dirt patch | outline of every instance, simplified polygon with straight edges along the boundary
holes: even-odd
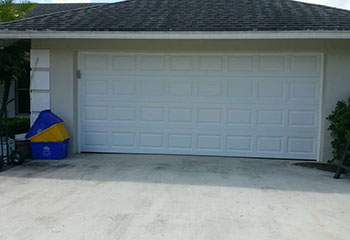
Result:
[[[295,163],[292,165],[299,166],[309,168],[316,169],[329,172],[335,173],[337,169],[337,166],[333,164],[320,163],[314,162],[297,162],[299,163]]]

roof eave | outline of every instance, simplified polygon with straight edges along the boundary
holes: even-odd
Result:
[[[213,32],[152,32],[137,32],[115,31],[9,31],[0,30],[0,39],[350,39],[350,31],[257,31]]]

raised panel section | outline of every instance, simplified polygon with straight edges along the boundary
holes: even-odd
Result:
[[[261,56],[260,59],[260,70],[264,72],[282,72],[284,69],[285,60],[284,56]]]
[[[252,149],[251,141],[251,137],[247,136],[228,136],[227,139],[227,150],[230,151],[251,151]]]
[[[264,125],[282,125],[283,123],[283,113],[282,111],[274,110],[265,110],[263,111],[258,111],[258,123]]]
[[[108,133],[105,131],[85,131],[84,136],[84,141],[85,145],[89,146],[100,147],[106,147],[108,144]]]
[[[254,64],[254,57],[252,56],[236,56],[234,57],[229,57],[229,71],[245,72],[249,72],[253,70]]]
[[[146,108],[142,108],[141,113],[141,119],[144,121],[157,121],[157,122],[165,120],[164,119],[164,112],[163,108],[152,108],[144,107]]]
[[[112,110],[112,120],[123,121],[136,121],[136,108],[134,107],[113,107]]]
[[[197,120],[198,118],[198,123],[221,123],[222,121],[222,110],[220,109],[199,109],[198,111]]]
[[[145,78],[142,82],[142,91],[143,95],[150,96],[157,96],[164,95],[164,86],[165,82],[164,79],[152,79]]]
[[[107,116],[108,112],[107,107],[85,107],[84,112],[85,120],[107,120]]]
[[[315,113],[310,111],[291,111],[289,115],[289,125],[292,126],[302,126],[307,127],[314,126],[315,124]]]
[[[293,83],[291,86],[291,94],[292,98],[315,98],[316,96],[316,84],[314,83],[303,83],[299,82],[301,83]]]
[[[169,59],[170,65],[170,70],[175,71],[189,71],[193,70],[194,66],[194,59],[193,57],[181,56],[173,56],[175,57],[170,57],[170,61]]]
[[[169,134],[168,141],[168,147],[171,149],[184,149],[188,150],[192,148],[192,135],[188,134]]]
[[[227,122],[230,124],[251,124],[252,122],[252,113],[250,110],[238,109],[230,109],[232,110],[228,110],[227,117]]]
[[[252,97],[253,88],[253,84],[247,81],[236,80],[234,81],[230,81],[229,86],[228,93],[230,97],[237,98],[247,98]]]
[[[143,56],[141,59],[142,63],[141,68],[142,66],[142,70],[151,71],[159,71],[164,70],[165,66],[165,57],[163,56]]]
[[[136,136],[135,138],[135,133],[123,132],[112,132],[112,146],[115,147],[125,147],[134,148],[135,146],[135,142]]]
[[[173,80],[169,82],[169,92],[170,96],[191,96],[192,94],[192,86],[191,82],[185,81],[184,81]]]
[[[259,83],[258,85],[258,89],[259,97],[268,98],[283,98],[284,96],[284,88],[282,83],[276,82],[266,82],[265,80],[265,83]]]
[[[197,148],[200,150],[220,150],[222,146],[221,145],[221,136],[219,135],[199,135],[197,138]]]
[[[108,94],[108,85],[107,81],[97,80],[86,80],[85,83],[85,93],[91,95],[104,95]]]
[[[311,154],[315,152],[314,149],[314,139],[308,138],[289,138],[288,141],[288,152],[293,153],[297,153],[302,154],[307,153]]]
[[[127,71],[136,70],[137,68],[137,60],[136,56],[116,56],[114,57],[113,58],[113,70],[123,71]]]
[[[282,138],[280,137],[258,137],[257,140],[257,150],[261,152],[282,152]]]
[[[202,81],[198,83],[198,96],[205,96],[203,97],[210,96],[221,96],[222,94],[221,82],[219,81]]]
[[[192,108],[169,108],[169,118],[168,116],[169,122],[179,123],[180,122],[189,123],[187,122],[192,122]]]
[[[104,55],[90,55],[85,57],[84,66],[85,69],[90,70],[106,70],[108,67],[108,57]]]
[[[319,72],[319,57],[317,56],[309,56],[305,55],[307,56],[293,56],[292,59],[292,68],[293,72],[300,73],[315,73]]]
[[[140,147],[145,148],[157,148],[161,149],[163,146],[163,134],[151,133],[141,133],[140,136]]]
[[[114,81],[114,94],[117,95],[135,95],[136,93],[136,81],[132,79],[125,79],[121,80],[117,79],[119,80]]]
[[[200,57],[199,62],[199,69],[203,71],[218,71],[223,70],[223,58],[221,57],[211,56],[208,56],[204,57]]]

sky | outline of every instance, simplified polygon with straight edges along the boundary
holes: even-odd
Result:
[[[295,0],[297,1],[311,3],[316,4],[325,5],[333,7],[341,8],[350,10],[350,0]],[[73,3],[92,2],[115,2],[118,0],[31,0],[31,2],[46,3]]]

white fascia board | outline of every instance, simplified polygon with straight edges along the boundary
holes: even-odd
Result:
[[[350,31],[291,31],[275,32],[273,31],[269,32],[98,32],[94,31],[88,32],[71,32],[41,31],[0,31],[0,39],[350,39]]]

